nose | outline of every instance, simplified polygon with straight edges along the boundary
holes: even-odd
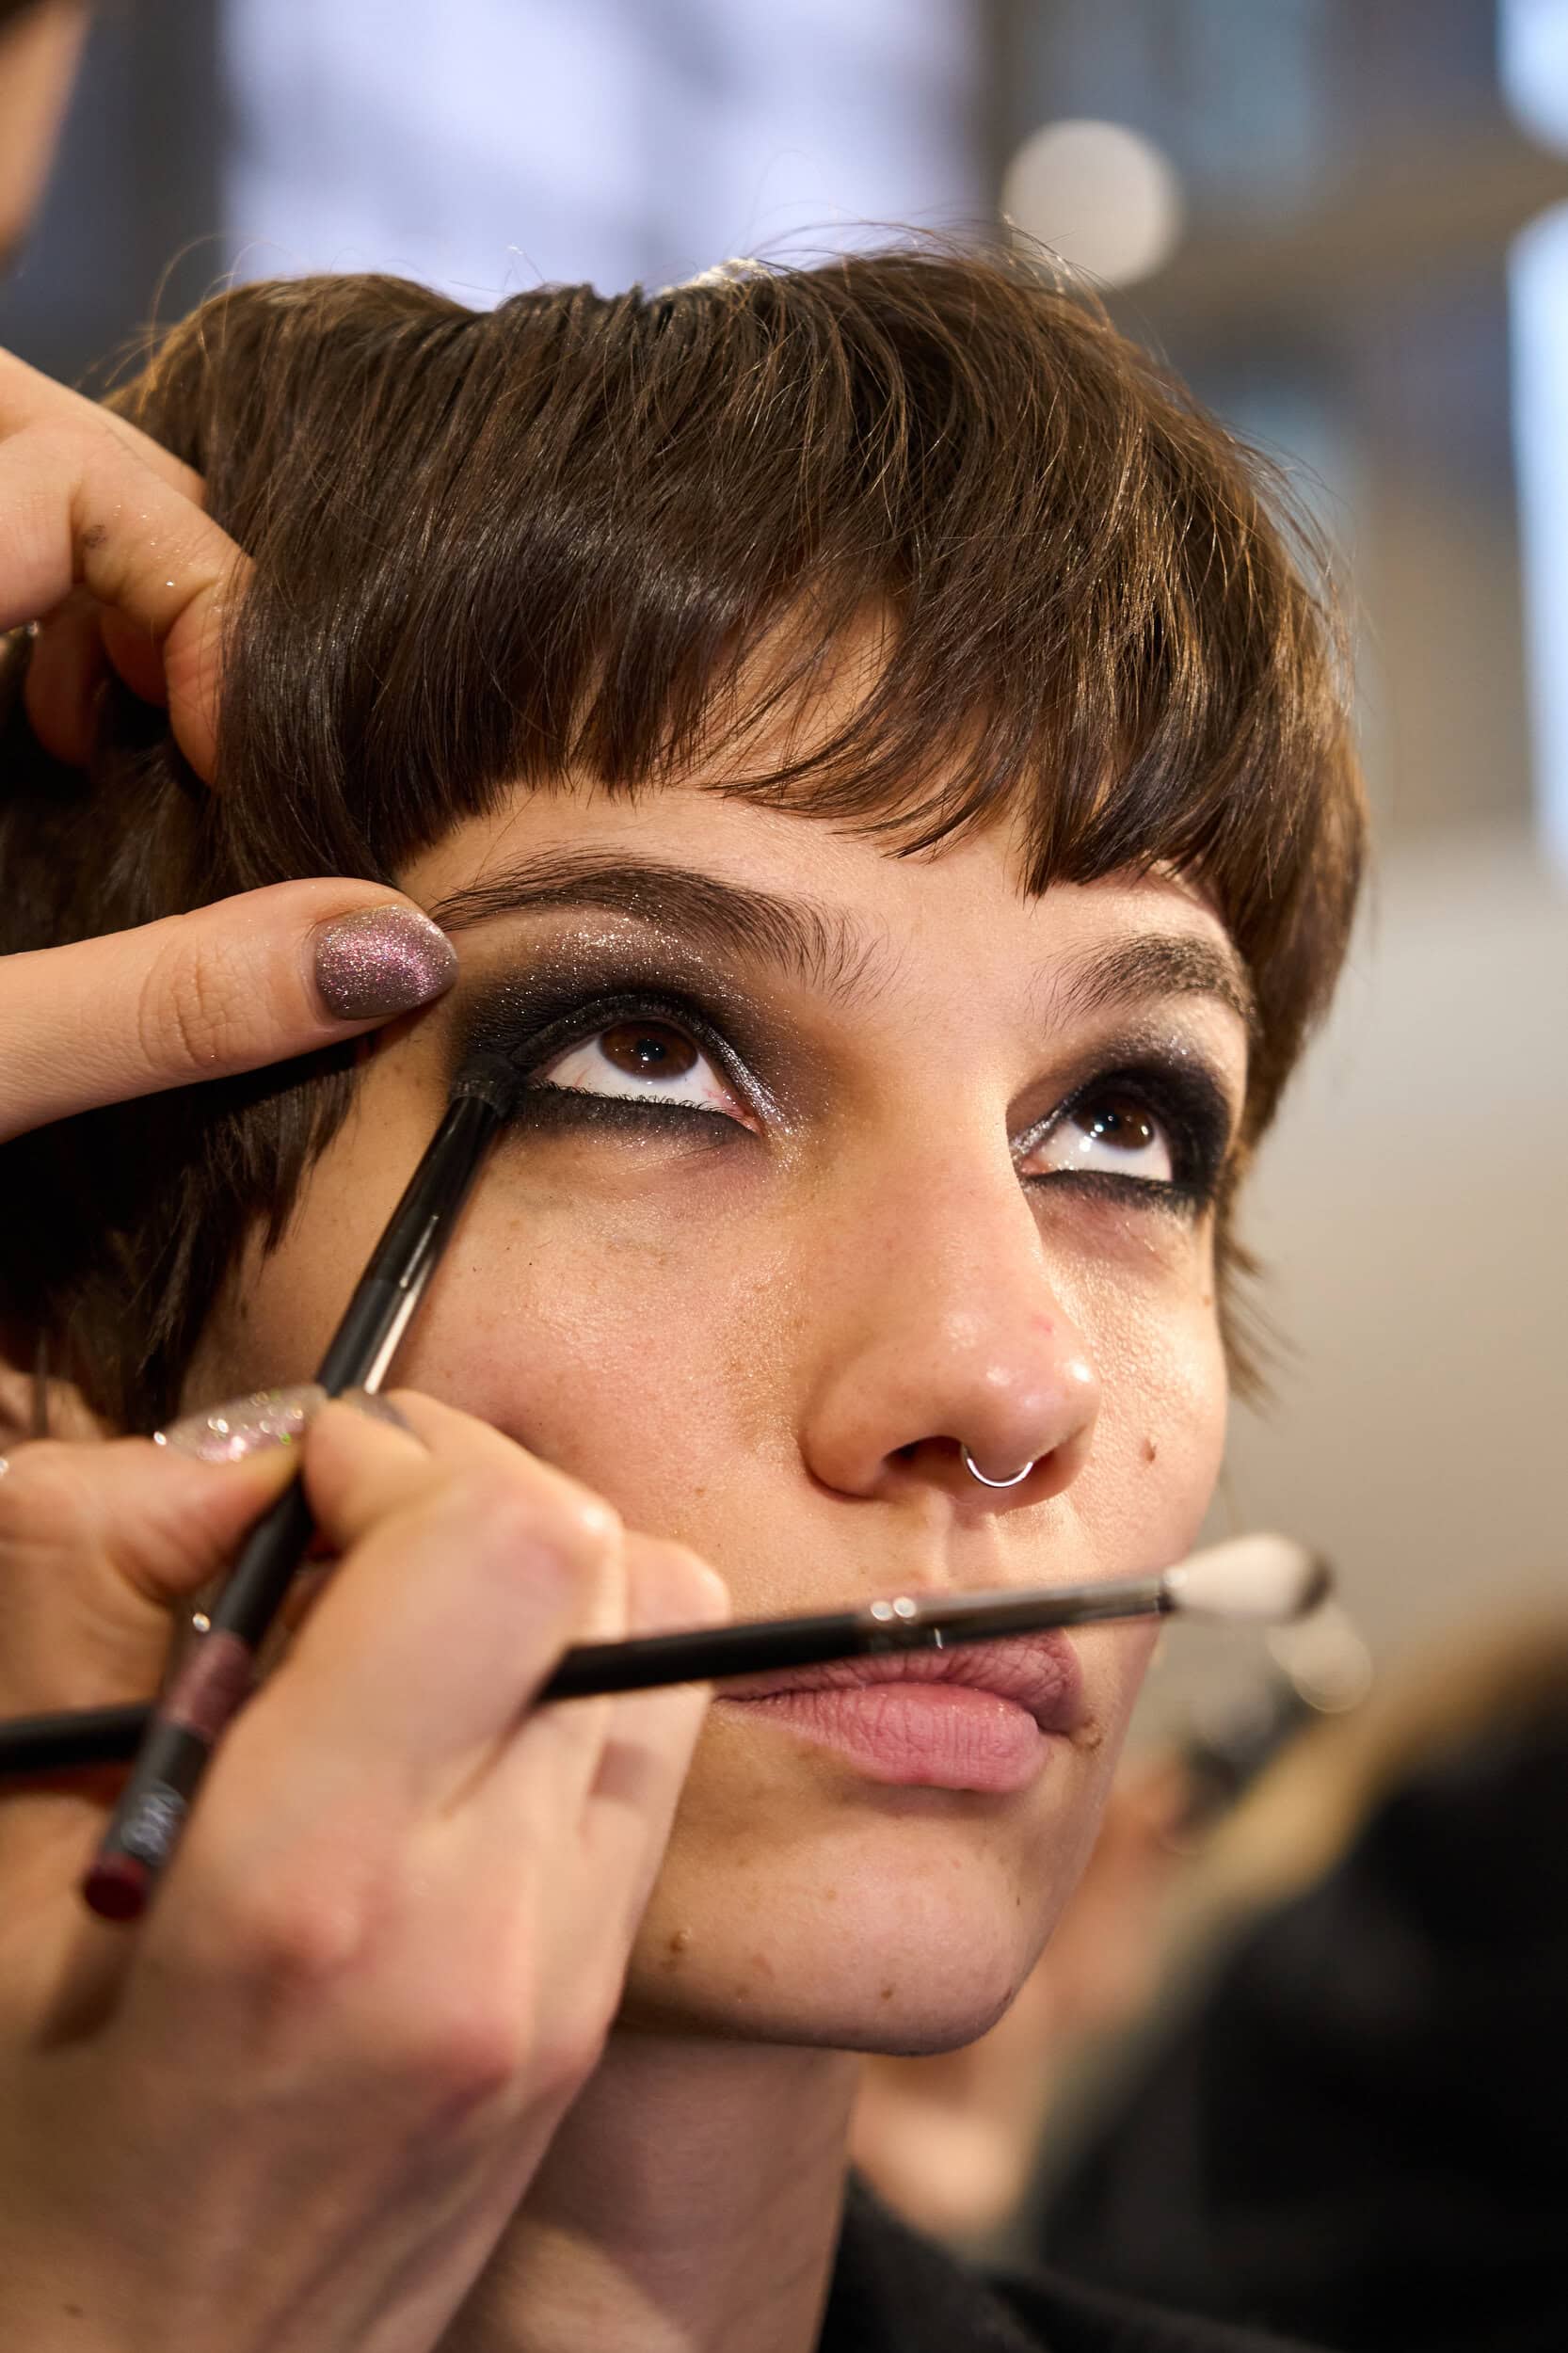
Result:
[[[1071,1485],[1087,1455],[1099,1405],[1100,1382],[1090,1346],[1061,1295],[1032,1209],[1009,1160],[987,1156],[983,1169],[956,1156],[938,1169],[927,1159],[914,1182],[857,1188],[858,1208],[839,1221],[837,1244],[818,1271],[819,1297],[833,1303],[819,1326],[825,1342],[810,1388],[801,1438],[808,1465],[819,1481],[842,1494],[869,1498],[925,1481],[977,1510],[1000,1511],[1042,1502]]]

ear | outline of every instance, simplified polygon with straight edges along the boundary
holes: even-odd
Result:
[[[68,1380],[48,1377],[42,1362],[21,1361],[22,1352],[0,1343],[0,1455],[28,1441],[45,1436],[81,1442],[101,1439],[112,1434],[89,1408],[76,1385]]]

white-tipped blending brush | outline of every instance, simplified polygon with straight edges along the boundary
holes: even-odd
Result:
[[[1333,1578],[1326,1564],[1290,1538],[1258,1533],[1204,1550],[1160,1574],[1096,1584],[960,1594],[947,1593],[881,1598],[853,1611],[731,1625],[569,1648],[538,1694],[539,1704],[605,1693],[766,1673],[895,1652],[935,1649],[1073,1625],[1157,1615],[1251,1625],[1278,1625],[1305,1615],[1326,1597]],[[152,1713],[145,1703],[0,1723],[0,1776],[47,1773],[134,1756]]]
[[[1332,1580],[1326,1564],[1290,1539],[1260,1533],[1209,1548],[1160,1574],[1097,1584],[970,1593],[937,1593],[879,1599],[853,1611],[738,1625],[571,1648],[538,1694],[545,1701],[784,1670],[839,1659],[948,1646],[1103,1621],[1172,1614],[1249,1625],[1275,1624],[1303,1615],[1325,1597]]]

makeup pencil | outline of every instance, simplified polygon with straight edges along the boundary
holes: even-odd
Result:
[[[82,1887],[88,1906],[105,1918],[127,1920],[139,1916],[174,1846],[218,1736],[252,1689],[257,1654],[280,1607],[314,1532],[308,1505],[296,1481],[253,1528],[210,1615],[210,1628],[189,1653],[173,1683],[148,1713],[134,1766]],[[523,1082],[509,1064],[495,1057],[472,1057],[455,1083],[442,1121],[368,1262],[315,1376],[328,1395],[378,1386],[444,1249],[487,1147]]]
[[[1257,1533],[1210,1548],[1160,1574],[1077,1587],[1023,1589],[984,1593],[932,1593],[879,1599],[853,1610],[724,1625],[568,1648],[537,1694],[536,1704],[789,1669],[843,1659],[949,1646],[1086,1624],[1169,1615],[1236,1625],[1275,1625],[1301,1617],[1322,1602],[1333,1581],[1326,1564],[1288,1537]],[[48,1772],[123,1759],[133,1753],[152,1715],[143,1703],[0,1722],[0,1777]]]

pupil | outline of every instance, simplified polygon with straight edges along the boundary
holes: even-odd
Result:
[[[620,1023],[601,1033],[600,1051],[619,1069],[637,1076],[678,1077],[692,1069],[698,1056],[691,1040],[668,1024],[643,1021]]]
[[[1145,1149],[1157,1141],[1157,1130],[1147,1112],[1139,1105],[1126,1099],[1115,1099],[1080,1116],[1080,1124],[1087,1134],[1128,1151]]]

